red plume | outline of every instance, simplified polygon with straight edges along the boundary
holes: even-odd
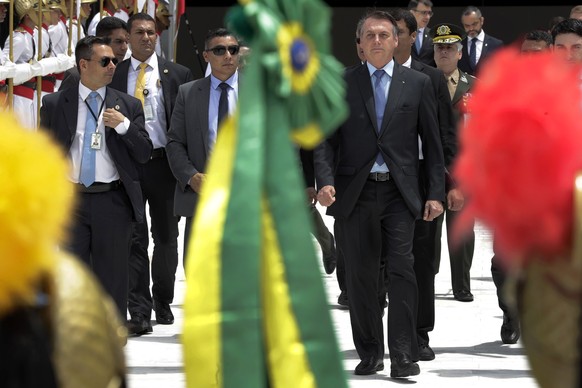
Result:
[[[481,73],[469,104],[470,117],[460,132],[460,154],[454,172],[462,190],[470,200],[455,229],[460,234],[472,218],[479,219],[494,231],[496,243],[504,256],[512,260],[523,261],[534,255],[552,258],[570,251],[573,228],[573,192],[576,173],[582,170],[582,109],[580,68],[566,63],[551,54],[521,55],[513,49],[504,49],[491,59]]]

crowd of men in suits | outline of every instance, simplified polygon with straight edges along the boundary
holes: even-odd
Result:
[[[218,109],[227,114],[235,110],[237,100],[239,43],[233,34],[224,29],[210,31],[205,41],[204,57],[210,65],[211,75],[194,84],[190,69],[165,59],[158,52],[160,26],[167,26],[167,8],[153,17],[147,13],[134,13],[120,7],[116,1],[106,0],[103,14],[91,15],[84,5],[96,1],[82,0],[88,35],[67,43],[67,26],[61,17],[54,21],[65,41],[57,43],[52,34],[39,33],[38,4],[27,0],[19,0],[14,4],[19,25],[3,50],[3,68],[22,63],[21,75],[8,74],[14,83],[14,113],[24,126],[34,130],[47,131],[62,148],[71,165],[70,179],[77,190],[77,201],[71,223],[67,248],[91,269],[117,306],[120,316],[125,319],[129,310],[128,331],[133,335],[152,333],[151,317],[153,310],[158,324],[173,324],[174,318],[170,305],[173,301],[178,257],[178,221],[183,216],[189,229],[204,175],[206,159],[215,142],[219,122]],[[52,66],[50,79],[44,76],[38,127],[35,76],[48,71],[43,60],[34,60],[40,41],[48,58],[58,45],[63,50],[60,68]],[[64,1],[51,0],[42,15],[62,14],[67,10]],[[191,123],[198,123],[200,134],[189,140]],[[36,74],[30,71],[40,62],[45,68]],[[2,2],[0,16],[5,17],[6,2]],[[154,251],[150,265],[150,232]],[[180,154],[178,143],[183,140],[184,155]],[[10,44],[15,48],[9,58]]]

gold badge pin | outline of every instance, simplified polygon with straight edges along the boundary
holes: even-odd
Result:
[[[119,105],[115,105],[114,109],[119,111],[120,110],[120,106]]]

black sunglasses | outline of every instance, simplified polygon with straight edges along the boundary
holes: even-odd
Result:
[[[95,60],[87,59],[87,61],[98,61],[103,68],[107,67],[111,62],[116,66],[118,64],[119,60],[115,57],[103,57],[99,60]]]
[[[240,47],[239,45],[233,45],[226,47],[222,45],[221,45],[208,49],[204,51],[212,51],[213,54],[217,56],[221,56],[225,55],[227,49],[231,55],[235,55],[239,53]]]

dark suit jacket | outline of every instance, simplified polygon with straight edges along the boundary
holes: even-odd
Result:
[[[179,86],[193,79],[193,75],[189,69],[182,65],[168,61],[162,57],[157,55],[159,75],[161,81],[164,100],[164,105],[167,125],[169,126]],[[131,94],[134,91],[127,91],[128,72],[131,65],[131,58],[128,58],[117,65],[113,80],[109,86],[120,91]]]
[[[437,116],[441,141],[444,157],[445,166],[449,169],[457,152],[456,129],[456,124],[450,96],[444,75],[442,71],[436,68],[427,65],[413,58],[411,62],[411,68],[429,76],[434,90],[437,103]]]
[[[481,55],[477,64],[476,69],[472,69],[470,65],[469,55],[468,50],[469,50],[468,46],[469,44],[467,36],[462,41],[463,47],[462,52],[462,56],[458,63],[458,68],[464,72],[473,75],[478,75],[478,73],[489,56],[490,56],[497,50],[503,47],[504,43],[501,40],[489,35],[485,34],[484,39]]]
[[[62,81],[60,86],[59,87],[59,91],[69,89],[67,88],[73,87],[77,87],[79,83],[80,79],[80,75],[76,66],[73,67],[65,71],[63,81]]]
[[[176,216],[192,217],[196,208],[199,195],[192,190],[188,183],[191,177],[199,172],[204,174],[209,153],[209,131],[208,124],[209,118],[210,76],[180,85],[174,110],[172,116],[166,149],[170,166],[177,181],[174,200],[174,211]]]
[[[347,102],[349,106],[350,114],[348,118],[332,136],[318,148],[317,152],[323,152],[327,162],[321,163],[315,158],[318,186],[333,185],[336,189],[336,201],[328,210],[328,214],[333,216],[348,217],[354,208],[379,150],[390,171],[391,176],[414,217],[420,217],[425,199],[444,201],[444,162],[437,120],[436,103],[432,86],[428,76],[395,63],[382,125],[378,135],[372,85],[367,66],[364,64],[354,70],[346,71],[344,77],[347,87]],[[419,171],[418,146],[418,138],[420,134],[425,152],[425,170]],[[427,197],[422,199],[419,188],[419,174],[426,174],[428,184]]]
[[[430,28],[426,27],[423,32],[423,39],[421,48],[420,53],[417,53],[415,44],[413,45],[411,54],[412,58],[425,64],[436,68],[436,64],[434,60],[434,46],[432,42],[432,36],[430,36]]]
[[[144,163],[149,160],[152,149],[152,144],[148,134],[144,127],[144,114],[140,101],[126,94],[107,87],[104,109],[118,107],[120,112],[130,120],[130,127],[125,135],[120,135],[112,128],[106,126],[105,130],[107,147],[111,155],[131,203],[135,220],[140,221],[144,219],[143,208],[143,201],[136,163]],[[47,131],[62,148],[64,153],[68,154],[75,135],[77,125],[78,105],[78,87],[68,89],[47,95],[43,98],[40,112],[41,118],[41,128]]]

